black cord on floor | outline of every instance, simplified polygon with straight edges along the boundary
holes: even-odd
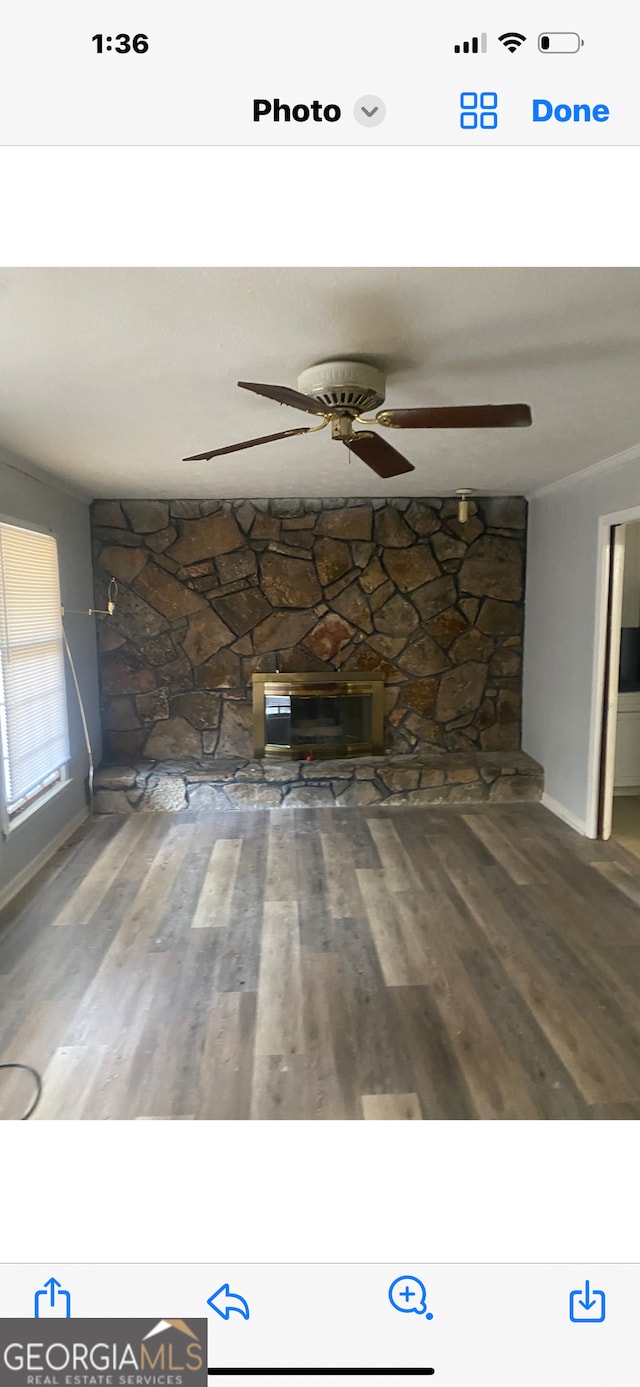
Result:
[[[0,1063],[0,1070],[8,1070],[12,1069],[25,1071],[31,1075],[35,1083],[36,1088],[34,1097],[20,1120],[26,1120],[30,1118],[35,1110],[40,1100],[42,1092],[42,1082],[39,1073],[32,1067],[27,1064],[17,1063]]]

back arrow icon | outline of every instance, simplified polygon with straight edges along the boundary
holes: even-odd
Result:
[[[207,1301],[208,1305],[225,1320],[229,1319],[230,1313],[234,1311],[238,1313],[247,1321],[250,1317],[248,1302],[241,1296],[230,1292],[228,1283],[224,1283]]]

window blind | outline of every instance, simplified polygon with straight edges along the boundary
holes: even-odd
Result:
[[[9,810],[69,760],[69,747],[58,565],[56,541],[52,536],[0,522],[0,740],[2,748],[5,793]]]

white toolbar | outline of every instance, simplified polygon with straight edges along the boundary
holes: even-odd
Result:
[[[487,0],[480,11],[472,0],[439,11],[416,0],[350,0],[324,0],[322,7],[303,6],[296,0],[247,0],[222,7],[207,0],[140,0],[135,9],[121,2],[97,6],[90,0],[11,0],[4,7],[0,33],[0,143],[60,145],[453,145],[607,145],[640,143],[640,103],[636,73],[640,13],[625,0],[602,6],[591,0],[565,0],[559,7]]]
[[[11,1320],[60,1318],[179,1317],[207,1318],[209,1371],[216,1376],[269,1373],[290,1375],[295,1370],[320,1374],[432,1376],[448,1387],[468,1387],[474,1380],[497,1387],[540,1387],[596,1387],[609,1380],[622,1387],[637,1383],[636,1321],[640,1266],[502,1265],[120,1265],[47,1265],[0,1267],[4,1338],[11,1334]]]

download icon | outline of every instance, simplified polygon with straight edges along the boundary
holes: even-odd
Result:
[[[570,1295],[570,1321],[577,1323],[602,1323],[605,1319],[605,1293],[601,1290],[592,1290],[590,1281],[586,1279],[584,1289],[573,1290]]]

